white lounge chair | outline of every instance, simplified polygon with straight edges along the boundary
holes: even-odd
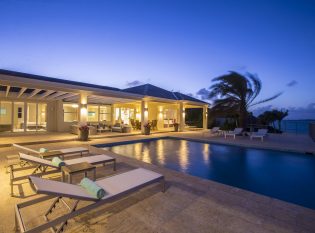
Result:
[[[15,209],[16,223],[16,229],[18,229],[22,232],[27,233],[31,232],[34,233],[41,232],[49,228],[54,232],[62,232],[67,224],[68,220],[84,213],[88,212],[105,204],[110,203],[142,188],[157,182],[162,182],[162,191],[165,192],[165,185],[164,176],[155,172],[141,168],[138,168],[127,172],[98,180],[96,184],[105,190],[107,194],[101,199],[97,199],[88,193],[85,189],[78,185],[71,184],[30,176],[30,183],[37,194],[45,194],[46,196],[33,200],[22,203],[16,204]],[[43,224],[30,229],[27,229],[24,223],[21,211],[25,207],[34,205],[53,198],[55,198],[50,207],[44,215],[46,222]],[[50,220],[47,217],[54,211],[56,207],[60,207],[60,205],[66,207],[68,213]],[[89,201],[89,204],[79,208],[78,205],[80,201]],[[63,198],[70,198],[72,201],[65,202]]]
[[[220,132],[220,127],[214,127],[210,130],[211,134],[216,134]]]
[[[56,173],[61,171],[59,167],[54,165],[51,161],[38,157],[32,155],[28,155],[23,153],[19,153],[21,162],[22,161],[28,162],[30,164],[35,165],[32,167],[21,168],[15,169],[13,164],[8,166],[10,174],[11,195],[13,195],[13,188],[14,182],[26,179],[31,175],[42,176],[51,174]],[[79,163],[86,162],[93,165],[103,164],[104,165],[107,163],[113,163],[113,169],[116,170],[116,159],[111,157],[107,155],[102,154],[100,155],[96,155],[67,160],[64,161],[66,165],[70,165]],[[34,170],[27,175],[20,176],[16,177],[15,174],[16,171],[24,170],[34,168]]]
[[[65,157],[66,156],[71,156],[69,155],[79,154],[83,157],[83,153],[89,153],[89,149],[88,149],[84,147],[75,147],[62,149],[58,149],[50,150],[47,152],[41,152],[24,146],[16,144],[12,144],[12,146],[16,148],[19,152],[22,152],[27,154],[31,154],[44,158],[50,158],[55,157],[57,156],[62,158],[63,160]]]
[[[253,138],[260,138],[262,142],[264,141],[264,137],[267,136],[268,130],[269,129],[260,129],[256,132],[251,133],[250,137],[251,141]]]
[[[240,135],[242,133],[243,129],[244,128],[235,128],[234,131],[229,131],[224,134],[226,140],[227,136],[231,136],[234,137],[235,140],[236,136],[236,135]]]
[[[207,133],[207,136],[209,132],[211,134],[209,135],[218,134],[220,133],[220,127],[214,127],[208,131],[204,132],[203,135],[204,137]]]

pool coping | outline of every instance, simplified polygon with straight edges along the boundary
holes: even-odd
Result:
[[[224,142],[208,139],[193,138],[182,136],[155,136],[157,137],[143,138],[144,139],[125,140],[117,142],[108,143],[96,144],[90,145],[98,148],[102,147],[98,145],[103,145],[103,147],[107,147],[111,146],[122,145],[130,144],[139,142],[143,142],[162,139],[167,139],[186,140],[195,142],[206,143],[211,143],[221,145],[236,146],[248,148],[253,149],[272,150],[276,151],[285,152],[296,153],[311,156],[315,156],[315,148],[314,151],[305,151],[297,149],[285,148],[280,148],[276,146],[256,145],[250,145],[233,141],[227,140]]]
[[[204,139],[189,138],[174,136],[159,136],[155,137],[145,138],[140,139],[128,140],[123,140],[115,142],[89,145],[98,149],[102,149],[105,147],[133,144],[133,143],[142,142],[153,141],[161,139],[166,139],[185,140],[194,142],[207,143],[211,143],[219,145],[237,146],[247,148],[253,149],[270,150],[284,152],[300,154],[306,156],[314,156],[314,154],[306,154],[302,152],[289,150],[280,150],[272,148],[263,148],[251,146],[244,146],[233,143],[228,143],[213,141],[214,142]],[[122,154],[117,154],[120,156],[126,157],[133,160],[139,161],[146,164],[150,164],[154,166],[176,172],[176,173],[183,174],[203,180],[214,182],[221,185],[224,185],[234,190],[234,189],[241,190],[247,192],[267,198],[271,198],[271,199],[279,201],[292,205],[297,206],[311,210],[315,211],[314,209],[291,202],[290,202],[266,195],[242,188],[223,183],[213,180],[197,176],[192,175],[187,173],[168,168],[161,165],[150,163],[145,162],[132,157],[126,156]],[[112,150],[111,153],[115,153]]]
[[[315,216],[315,209],[314,209],[297,204],[290,202],[286,201],[273,197],[258,193],[248,190],[242,188],[236,187],[216,181],[192,175],[187,173],[182,172],[172,169],[159,165],[145,162],[132,157],[130,157],[110,151],[108,151],[112,154],[117,157],[124,162],[135,164],[143,164],[144,167],[150,167],[155,168],[152,170],[159,169],[164,170],[168,173],[170,173],[183,178],[186,177],[208,183],[211,188],[214,184],[214,189],[220,188],[221,189],[232,193],[238,196],[240,195],[245,197],[252,198],[258,202],[262,203],[265,205],[273,205],[277,206],[282,209],[293,209],[302,214],[305,213],[306,215],[311,214]],[[95,147],[94,145],[90,145],[93,151],[97,153],[101,153],[104,149],[101,147]],[[145,139],[145,141],[149,141],[150,139],[171,138],[177,138],[175,137],[166,137],[160,136],[162,137],[150,138]],[[131,141],[142,141],[141,139]],[[125,141],[121,141],[116,143],[126,142]],[[112,144],[110,143],[102,143],[105,144]]]

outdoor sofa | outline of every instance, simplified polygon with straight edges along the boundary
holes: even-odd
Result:
[[[125,124],[117,123],[113,125],[112,128],[112,132],[117,132],[126,133],[130,133],[132,128],[131,126]]]

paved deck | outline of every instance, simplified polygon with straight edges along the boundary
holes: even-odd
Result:
[[[26,145],[45,143],[61,142],[74,141],[78,141],[78,135],[73,134],[69,133],[51,132],[39,132],[35,133],[31,132],[26,134],[12,133],[4,135],[0,135],[0,147],[7,147],[12,145],[12,143],[16,143]],[[130,133],[109,132],[99,133],[95,135],[89,135],[90,140],[108,138],[133,136],[134,135],[139,135],[142,133],[139,131],[134,131]],[[169,130],[161,130],[157,131],[153,131],[152,134],[162,133],[169,132]]]
[[[160,192],[160,186],[153,185],[118,201],[102,207],[71,220],[66,232],[135,232],[139,233],[150,232],[159,232],[163,233],[170,232],[241,232],[315,232],[315,211],[299,206],[222,184],[181,173],[116,154],[112,154],[118,161],[116,174],[138,167],[147,168],[165,175],[167,182],[167,193]],[[13,198],[9,196],[9,176],[5,172],[3,167],[5,163],[4,156],[17,153],[12,147],[0,148],[0,182],[2,186],[0,190],[0,232],[13,232],[14,220],[13,205],[34,198],[33,194],[27,182],[21,182],[19,189],[15,187],[15,193],[24,192],[23,198]],[[37,144],[30,147],[35,148],[45,147],[50,148],[64,148],[72,146],[89,146],[90,144],[103,143],[127,140],[123,137],[117,138],[101,138],[86,142],[73,141],[61,143]],[[261,146],[262,143],[242,138],[227,141],[219,137],[204,136],[198,132],[171,134],[178,136],[220,142],[226,142],[238,144],[249,143],[253,146]],[[34,226],[43,220],[37,216],[46,210],[49,201],[43,205],[38,205],[24,211],[23,215],[27,216],[26,226]],[[291,140],[294,145],[290,145],[294,149],[303,150],[306,146],[312,148],[315,144],[312,140],[303,145],[299,144],[300,139]],[[277,147],[284,147],[285,139],[269,142],[274,138],[270,137],[263,145]],[[97,178],[114,174],[110,166],[105,169],[101,167],[97,169]],[[102,149],[90,147],[94,153],[101,153]],[[148,136],[136,136],[127,137],[133,139],[147,138]],[[170,135],[170,134],[151,135],[150,137]],[[80,177],[75,177],[76,181],[80,181]],[[60,179],[58,176],[53,178]]]

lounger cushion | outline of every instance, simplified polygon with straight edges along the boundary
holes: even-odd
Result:
[[[46,148],[40,148],[39,151],[41,153],[47,152],[50,151]]]
[[[95,182],[99,186],[104,189],[109,194],[102,198],[102,200],[113,198],[119,195],[122,195],[126,193],[163,178],[163,175],[157,173],[143,168],[139,168],[124,173],[101,179]],[[67,197],[82,200],[86,200],[97,201],[98,199],[89,194],[86,190],[79,185],[70,184],[41,178],[40,177],[30,176],[30,179],[34,186],[38,194],[45,194],[54,196]]]
[[[58,157],[54,157],[52,160],[52,163],[54,166],[61,167],[66,165],[65,162]]]
[[[99,164],[101,162],[105,162],[109,160],[113,160],[113,158],[109,156],[103,154],[101,155],[96,155],[84,157],[68,160],[65,161],[66,164],[69,165],[75,164],[83,162],[86,162],[90,164]]]
[[[81,186],[90,194],[98,199],[99,199],[103,198],[106,194],[106,192],[103,188],[99,186],[94,182],[88,178],[87,179],[86,177],[81,180],[80,185]]]

